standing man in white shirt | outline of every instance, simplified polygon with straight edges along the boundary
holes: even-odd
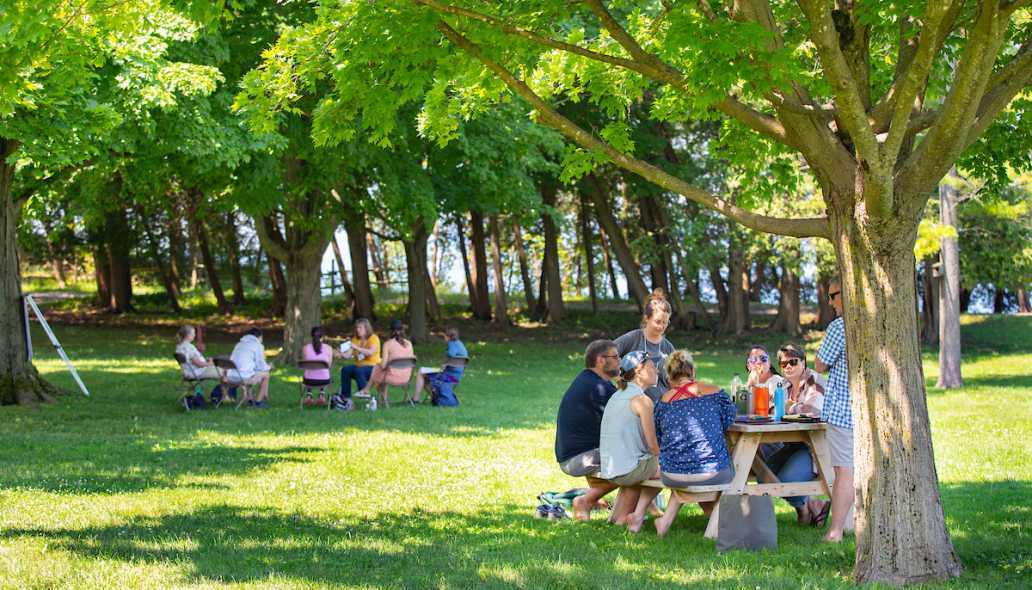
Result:
[[[227,374],[227,379],[231,384],[239,379],[245,384],[251,386],[259,385],[259,390],[255,398],[254,406],[260,408],[267,408],[269,378],[272,365],[266,362],[261,329],[256,327],[248,330],[234,348],[230,357],[238,369],[238,374],[232,373]]]

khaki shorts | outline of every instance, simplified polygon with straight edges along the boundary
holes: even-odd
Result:
[[[252,386],[261,383],[264,378],[269,375],[269,371],[258,371],[251,376],[245,379],[241,382],[233,378],[234,376],[232,372],[229,372],[227,380],[230,385],[243,385]]]
[[[566,474],[573,477],[580,477],[595,474],[600,470],[601,463],[599,449],[593,449],[579,454],[560,463],[560,469]]]
[[[629,473],[618,477],[612,478],[609,481],[623,487],[635,486],[656,476],[659,467],[658,458],[651,455],[639,461],[638,465]]]
[[[848,429],[828,424],[826,433],[829,449],[831,461],[833,467],[853,468],[854,444],[854,434],[852,429]]]

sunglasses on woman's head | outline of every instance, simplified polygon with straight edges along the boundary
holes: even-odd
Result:
[[[762,355],[754,356],[748,358],[748,362],[754,364],[765,363],[769,361],[769,357],[765,354]]]
[[[789,366],[795,367],[800,363],[800,359],[794,358],[790,358],[788,359],[779,361],[780,367],[785,368]]]

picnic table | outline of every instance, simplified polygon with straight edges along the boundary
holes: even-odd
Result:
[[[736,422],[730,426],[726,434],[728,439],[735,476],[731,483],[722,485],[692,486],[682,489],[671,490],[685,503],[692,503],[713,501],[718,502],[723,493],[743,495],[793,496],[830,495],[834,482],[834,475],[827,443],[825,423],[806,423],[784,422],[765,424],[749,424]],[[813,452],[817,474],[816,479],[808,482],[781,482],[765,463],[758,452],[762,443],[783,443],[800,442],[806,444]],[[705,533],[706,538],[715,539],[717,535],[719,510],[714,506]],[[643,485],[654,487],[665,487],[661,480],[648,480]]]

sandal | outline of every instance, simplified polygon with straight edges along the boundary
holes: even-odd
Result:
[[[826,522],[830,512],[831,506],[831,501],[826,501],[818,513],[812,516],[810,525],[817,528],[823,527]]]

